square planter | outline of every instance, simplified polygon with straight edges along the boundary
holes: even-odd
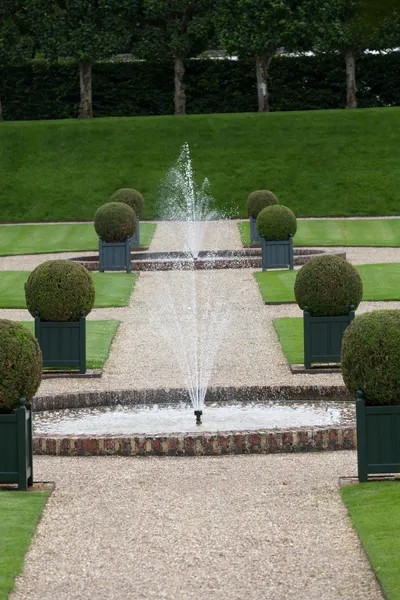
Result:
[[[292,271],[294,267],[293,242],[293,237],[291,234],[288,240],[276,241],[269,241],[261,237],[262,253],[262,271],[266,271],[268,269],[288,268]]]
[[[32,452],[32,413],[30,408],[25,407],[25,399],[20,399],[20,407],[10,414],[0,414],[0,483],[10,484],[17,483],[20,490],[26,491],[28,487],[33,485]]]
[[[354,310],[351,309],[347,315],[339,316],[328,316],[314,317],[305,309],[303,318],[304,330],[304,364],[305,368],[310,369],[312,363],[341,362],[341,348],[343,333],[355,316]]]
[[[256,218],[250,216],[250,243],[253,244],[257,243],[261,243],[261,238],[257,231],[256,226]]]
[[[99,237],[99,272],[110,271],[122,271],[131,272],[130,240],[129,238],[123,242],[111,243],[106,243]]]
[[[129,242],[131,246],[134,246],[138,248],[140,245],[140,222],[138,217],[136,220],[136,227],[134,235],[130,238]]]
[[[86,373],[86,320],[83,313],[78,322],[42,322],[38,313],[35,317],[35,336],[39,344],[43,357],[43,367],[50,367],[62,368],[71,367],[78,367],[81,374]]]
[[[368,475],[398,473],[400,472],[400,406],[381,405],[377,406],[366,406],[363,392],[358,389],[356,404],[357,438],[358,476],[360,482],[368,482]]]

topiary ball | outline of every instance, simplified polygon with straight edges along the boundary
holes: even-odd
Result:
[[[144,198],[142,194],[136,190],[132,188],[122,188],[113,193],[110,199],[110,202],[119,202],[124,203],[130,206],[134,211],[139,219],[143,210],[144,202]]]
[[[338,316],[348,314],[351,306],[357,308],[362,299],[363,291],[363,286],[361,278],[357,270],[347,261],[340,257],[332,255],[325,255],[312,258],[298,271],[295,282],[294,291],[296,301],[302,310],[306,309],[314,316]]]
[[[400,310],[377,310],[356,317],[344,332],[342,343],[342,356],[341,363],[343,379],[349,391],[355,394],[358,388],[362,389],[367,405],[390,404],[400,406]]]
[[[55,260],[42,263],[30,274],[25,284],[25,295],[27,307],[33,317],[37,310],[42,321],[68,322],[79,321],[82,310],[87,317],[93,307],[95,296],[95,290],[92,276],[81,264],[66,260]]]
[[[108,243],[123,242],[134,234],[136,227],[136,215],[133,209],[125,203],[119,202],[110,202],[100,207],[96,212],[94,219],[94,226],[97,234],[103,241]]]
[[[262,209],[266,208],[267,206],[279,204],[278,198],[270,191],[266,190],[258,190],[251,192],[247,199],[246,205],[249,217],[257,218]]]
[[[42,355],[38,344],[34,336],[23,326],[19,323],[6,320],[0,320],[0,413],[9,413],[19,406],[19,398],[25,398],[26,404],[30,403],[40,384],[42,377]]]
[[[289,239],[291,233],[294,236],[297,230],[297,222],[294,213],[288,208],[282,205],[276,204],[278,205],[272,205],[262,209],[257,218],[256,224],[256,228],[260,236],[269,241],[279,241]]]

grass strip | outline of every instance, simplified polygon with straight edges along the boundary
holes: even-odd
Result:
[[[20,573],[25,555],[36,527],[47,497],[48,492],[23,492],[0,490],[0,541],[0,600],[6,600],[13,588],[15,577]]]
[[[400,571],[399,567],[400,547],[400,521],[399,517],[400,495],[400,485],[399,481],[383,482],[372,482],[351,486],[346,486],[341,489],[342,498],[349,512],[350,517],[371,563],[373,569],[383,588],[386,597],[390,600],[400,600]]]
[[[304,343],[303,318],[297,318],[283,317],[279,318],[273,319],[273,325],[276,331],[284,354],[289,364],[304,364]]]

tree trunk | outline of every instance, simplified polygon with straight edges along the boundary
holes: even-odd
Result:
[[[79,62],[80,82],[80,100],[78,118],[92,118],[93,115],[92,110],[92,63],[86,62]]]
[[[175,92],[174,98],[175,108],[175,115],[185,115],[185,85],[183,82],[185,70],[184,62],[182,57],[175,57],[174,69],[175,75],[174,74]]]
[[[269,112],[270,108],[269,102],[268,81],[268,71],[273,55],[268,55],[262,54],[256,56],[256,69],[257,83],[258,105],[258,112]]]
[[[2,108],[1,97],[0,100],[0,122],[4,120]]]
[[[346,108],[349,109],[353,109],[357,108],[357,103],[356,94],[357,90],[356,85],[355,60],[354,54],[351,50],[347,50],[345,54],[346,74],[346,83],[347,89]]]

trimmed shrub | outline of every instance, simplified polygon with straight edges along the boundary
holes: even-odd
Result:
[[[39,386],[42,378],[42,355],[38,343],[32,334],[23,326],[19,323],[6,320],[0,320],[0,413],[9,413],[19,406],[19,398],[24,397],[27,405],[31,401]]]
[[[121,188],[114,193],[110,198],[110,202],[119,202],[124,203],[131,207],[134,211],[138,218],[140,218],[143,210],[144,202],[144,198],[142,194],[136,190],[132,188]]]
[[[302,310],[307,309],[314,316],[336,316],[345,315],[349,312],[352,305],[357,308],[362,299],[363,287],[361,278],[357,270],[347,261],[340,257],[332,255],[325,255],[312,258],[298,271],[295,282],[294,289],[296,301]]]
[[[63,322],[78,322],[83,310],[86,317],[92,310],[95,297],[95,290],[92,276],[81,264],[66,260],[55,260],[42,263],[30,274],[25,285],[25,295],[28,310],[33,317],[37,310],[42,321]]]
[[[278,198],[270,191],[266,190],[256,190],[249,194],[247,199],[246,206],[248,213],[249,217],[257,218],[259,214],[262,210],[268,206],[273,205],[279,204]]]
[[[282,205],[276,204],[262,209],[257,218],[256,224],[256,228],[260,236],[269,241],[275,241],[288,240],[291,234],[294,236],[297,230],[297,222],[294,213],[288,208]]]
[[[129,238],[134,234],[136,227],[136,215],[134,211],[128,204],[120,202],[111,202],[103,205],[97,210],[94,219],[94,226],[97,234],[104,242],[109,243],[122,242]]]
[[[344,333],[342,343],[342,373],[344,381],[349,391],[355,394],[357,389],[362,388],[367,405],[400,405],[400,310],[377,310],[356,317],[349,326]]]

